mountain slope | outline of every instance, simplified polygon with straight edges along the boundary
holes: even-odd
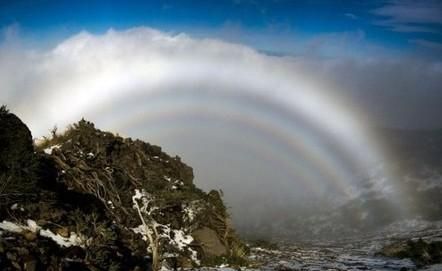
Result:
[[[241,262],[246,250],[232,228],[221,197],[217,191],[206,193],[194,186],[192,169],[183,163],[179,157],[173,158],[162,152],[161,148],[141,141],[124,138],[96,129],[92,123],[83,120],[69,128],[62,136],[54,134],[53,138],[44,140],[34,151],[30,131],[17,117],[2,108],[0,115],[1,160],[0,191],[0,269],[13,270],[18,266],[27,270],[140,270],[179,266],[188,267],[223,260]]]

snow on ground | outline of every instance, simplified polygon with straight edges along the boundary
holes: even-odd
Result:
[[[47,148],[44,149],[44,151],[45,153],[50,155],[54,149],[58,149],[62,146],[60,145],[54,145],[52,146],[51,146]]]
[[[21,233],[25,231],[28,231],[39,234],[40,236],[45,237],[51,239],[59,245],[64,247],[77,246],[84,247],[86,239],[80,236],[73,232],[71,232],[69,237],[64,237],[58,234],[54,233],[48,229],[43,229],[33,220],[27,219],[27,225],[23,225],[7,221],[0,222],[0,229],[6,231],[16,233]]]
[[[166,181],[170,182],[172,179],[172,178],[165,175],[163,177]]]
[[[176,247],[180,250],[182,250],[190,244],[193,240],[192,236],[188,235],[187,235],[181,230],[173,230],[174,236],[173,241]]]
[[[71,232],[69,237],[68,238],[60,236],[61,235],[55,234],[49,230],[43,230],[43,229],[39,231],[40,236],[46,237],[51,239],[55,242],[60,246],[64,247],[77,246],[84,247],[84,240],[74,232]]]

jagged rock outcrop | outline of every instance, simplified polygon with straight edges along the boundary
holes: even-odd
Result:
[[[34,153],[32,138],[29,130],[18,117],[8,112],[4,106],[0,110],[0,160],[0,207],[8,204],[15,199],[26,194],[26,199],[35,196],[33,187],[37,181],[38,162]]]
[[[162,266],[175,267],[191,267],[221,259],[242,262],[246,250],[231,227],[226,210],[219,193],[215,191],[206,193],[194,186],[192,169],[183,163],[179,157],[170,157],[158,147],[141,141],[122,137],[96,129],[92,123],[83,120],[69,128],[64,134],[43,140],[34,150],[30,130],[14,115],[2,108],[0,115],[0,238],[0,270],[137,270],[158,269]],[[208,231],[210,235],[200,235],[201,231]],[[216,249],[206,245],[216,243]]]

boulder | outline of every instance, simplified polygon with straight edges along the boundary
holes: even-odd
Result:
[[[201,245],[204,255],[211,257],[215,256],[222,256],[227,254],[227,250],[219,238],[216,232],[216,231],[213,230],[207,227],[203,227],[203,228],[197,230],[192,233],[192,235]]]
[[[402,258],[408,258],[412,260],[418,266],[424,266],[429,264],[433,264],[442,263],[442,241],[438,241],[428,242],[421,239],[417,240],[400,241],[390,244],[384,247],[379,254],[385,256],[389,257]]]
[[[37,157],[34,153],[33,143],[31,133],[27,126],[15,115],[8,112],[4,106],[0,108],[0,206],[6,206],[18,201],[29,199],[35,196],[35,190],[33,189],[37,181],[38,162]]]

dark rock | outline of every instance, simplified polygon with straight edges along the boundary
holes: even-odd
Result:
[[[419,266],[423,266],[427,265],[432,264],[442,263],[442,241],[427,242],[420,239],[416,241],[410,240],[393,243],[384,247],[380,253],[380,255],[389,257],[404,258],[409,258]]]
[[[2,107],[0,110],[0,208],[11,204],[18,201],[28,200],[34,197],[36,193],[34,188],[38,179],[37,175],[38,167],[37,157],[34,153],[33,144],[31,133],[27,127],[19,118]]]
[[[22,159],[30,156],[34,152],[31,132],[27,127],[18,117],[2,108],[0,112],[0,171],[3,172],[14,169],[26,162]]]
[[[70,236],[70,232],[68,227],[61,227],[56,230],[56,234],[57,234],[65,238],[68,238]]]
[[[36,259],[31,258],[27,260],[24,263],[23,267],[24,271],[37,271],[37,267],[38,263]]]
[[[33,241],[37,239],[37,234],[34,232],[30,231],[26,231],[22,233],[26,240],[29,241]]]

